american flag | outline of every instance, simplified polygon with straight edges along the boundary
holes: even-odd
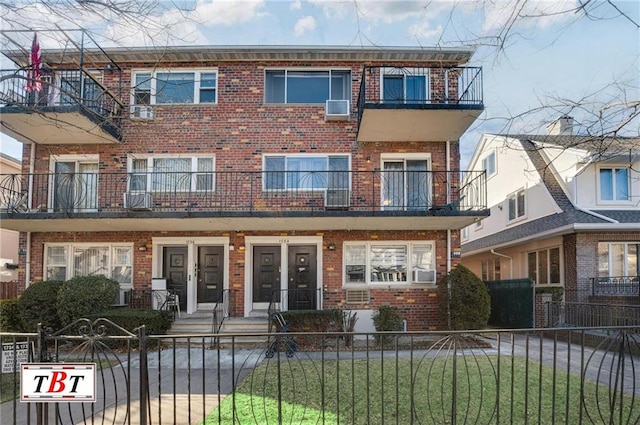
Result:
[[[29,62],[29,67],[27,71],[27,81],[26,92],[42,92],[41,71],[41,56],[40,47],[37,38],[37,33],[34,33],[34,36],[31,48],[31,52]]]

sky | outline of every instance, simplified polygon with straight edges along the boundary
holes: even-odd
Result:
[[[375,46],[396,46],[422,48],[470,47],[477,50],[468,65],[483,67],[485,111],[461,139],[461,169],[466,166],[482,133],[541,133],[549,122],[563,114],[569,114],[576,119],[577,133],[594,134],[616,130],[622,135],[639,136],[640,119],[625,121],[640,100],[640,1],[570,0],[432,0],[428,1],[378,0],[316,0],[298,1],[254,0],[232,1],[208,0],[169,1],[155,0],[112,0],[121,5],[132,5],[134,13],[123,16],[98,9],[94,2],[87,2],[86,10],[76,6],[82,2],[52,2],[46,7],[42,2],[16,0],[0,4],[1,27],[36,30],[78,27],[90,28],[101,46],[232,45],[291,45],[368,47]],[[21,144],[1,134],[0,152],[21,158]],[[64,9],[68,3],[77,4],[72,11]],[[46,39],[41,42],[43,48],[51,47]],[[580,8],[580,1],[588,3],[586,8]]]

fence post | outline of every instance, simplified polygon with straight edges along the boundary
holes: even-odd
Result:
[[[49,361],[45,337],[46,329],[42,324],[43,323],[38,323],[37,326],[37,349],[38,361],[42,363]],[[48,403],[37,402],[36,405],[36,424],[41,425],[48,424]]]
[[[140,367],[139,376],[140,416],[139,425],[146,425],[147,421],[147,411],[148,389],[147,351],[146,348],[146,332],[145,325],[143,325],[138,328],[139,352],[140,359],[139,360]]]

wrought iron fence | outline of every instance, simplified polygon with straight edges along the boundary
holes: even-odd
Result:
[[[102,172],[29,174],[0,175],[0,197],[2,211],[12,213],[60,213],[69,215],[78,213],[148,211],[212,212],[221,213],[271,213],[337,210],[410,215],[419,214],[445,215],[474,214],[486,210],[486,176],[484,172],[466,171],[339,171],[335,172],[317,171],[269,171],[263,172],[241,171],[195,172],[107,173]],[[20,199],[20,209],[14,208]]]
[[[617,296],[628,297],[640,297],[640,276],[614,276],[612,277],[598,277],[592,278],[592,291],[593,295]]]
[[[640,305],[606,304],[567,302],[549,302],[547,305],[548,325],[557,327],[570,326],[592,327],[597,326],[640,326]]]
[[[466,331],[462,332],[386,333],[378,345],[374,334],[351,333],[271,334],[273,344],[243,345],[248,335],[230,335],[228,344],[213,348],[208,343],[214,335],[145,335],[144,331],[130,332],[102,319],[91,323],[83,319],[56,333],[24,334],[1,334],[5,343],[27,342],[35,347],[29,360],[97,363],[96,403],[23,403],[19,401],[19,367],[15,362],[2,377],[2,424],[87,423],[138,424],[239,424],[307,423],[322,424],[499,424],[503,423],[614,424],[637,424],[640,420],[640,381],[638,377],[640,338],[636,328],[622,327]],[[595,346],[588,345],[588,335],[597,332],[604,336]],[[304,340],[316,342],[308,345],[290,343]],[[10,348],[2,353],[3,365]],[[350,347],[344,341],[353,336]]]

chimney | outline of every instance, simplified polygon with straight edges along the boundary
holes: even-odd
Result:
[[[573,135],[573,124],[574,120],[571,116],[563,115],[556,120],[547,125],[546,129],[547,135]]]

